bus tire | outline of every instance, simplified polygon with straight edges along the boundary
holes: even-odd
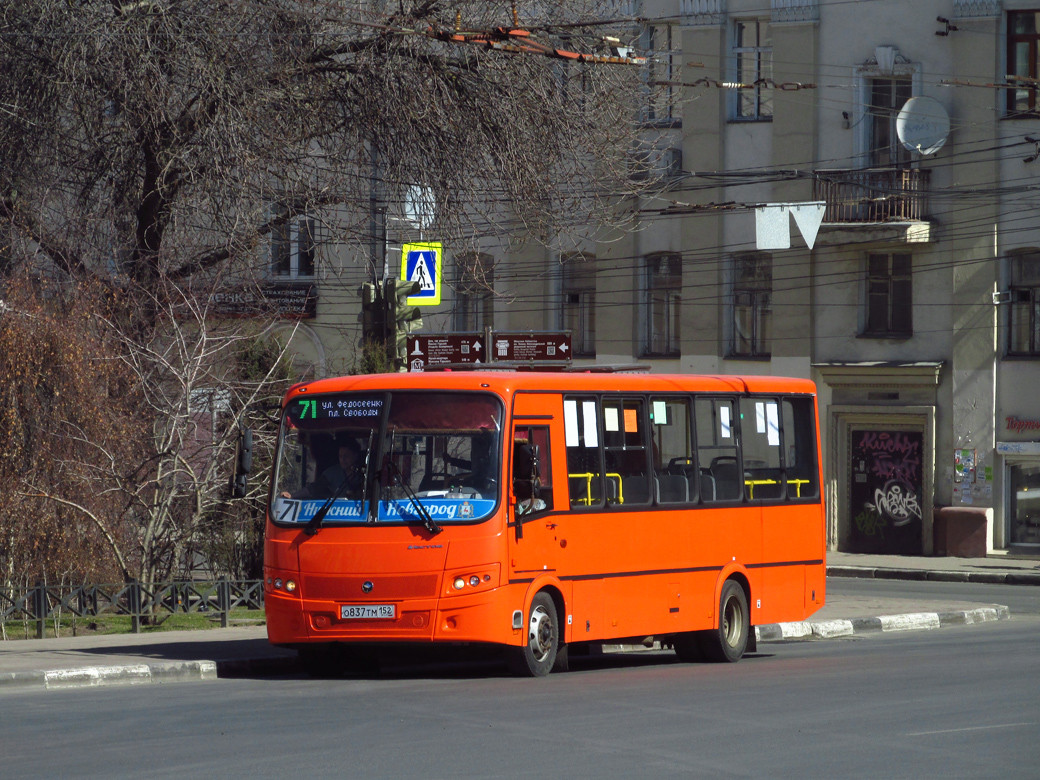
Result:
[[[708,660],[716,662],[738,662],[743,655],[747,646],[750,629],[749,611],[747,598],[741,585],[733,580],[728,580],[724,585],[721,592],[718,615],[719,619],[718,628],[702,633],[701,648]]]
[[[507,663],[511,672],[519,676],[539,677],[548,675],[554,667],[559,649],[559,628],[555,606],[551,597],[546,592],[539,592],[532,600],[527,622],[527,640],[522,647],[508,647],[506,655]]]

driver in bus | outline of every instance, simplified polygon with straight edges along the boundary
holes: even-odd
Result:
[[[345,498],[360,498],[364,485],[364,475],[361,465],[361,448],[357,441],[349,436],[337,440],[337,463],[327,468],[313,481],[291,495],[287,490],[280,493],[283,498],[303,499],[324,498],[335,496]]]

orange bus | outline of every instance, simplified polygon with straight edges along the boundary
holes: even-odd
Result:
[[[501,646],[514,673],[538,676],[566,669],[570,655],[604,642],[644,642],[651,636],[685,660],[737,661],[755,641],[753,625],[805,619],[825,602],[825,539],[815,384],[806,380],[770,377],[699,376],[579,372],[449,371],[333,378],[296,385],[285,396],[269,501],[263,569],[269,641],[297,649],[309,672],[333,674],[393,643],[489,643]]]

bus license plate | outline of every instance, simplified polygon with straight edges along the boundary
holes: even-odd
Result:
[[[394,619],[396,616],[395,605],[341,605],[341,619]]]

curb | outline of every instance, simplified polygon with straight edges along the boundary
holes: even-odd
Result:
[[[207,660],[104,666],[93,666],[43,671],[0,673],[0,690],[9,689],[42,687],[48,689],[67,689],[116,685],[135,685],[190,681],[204,681],[253,675],[270,675],[294,671],[298,668],[296,657],[239,659],[218,662]]]
[[[963,611],[916,613],[863,618],[769,624],[755,627],[757,642],[775,642],[799,640],[833,639],[880,631],[885,632],[938,629],[954,625],[965,625],[1010,619],[1010,610],[1005,605]]]
[[[1024,572],[978,572],[877,568],[835,565],[827,567],[827,576],[850,578],[883,579],[921,581],[954,582],[1040,586],[1040,573]]]

